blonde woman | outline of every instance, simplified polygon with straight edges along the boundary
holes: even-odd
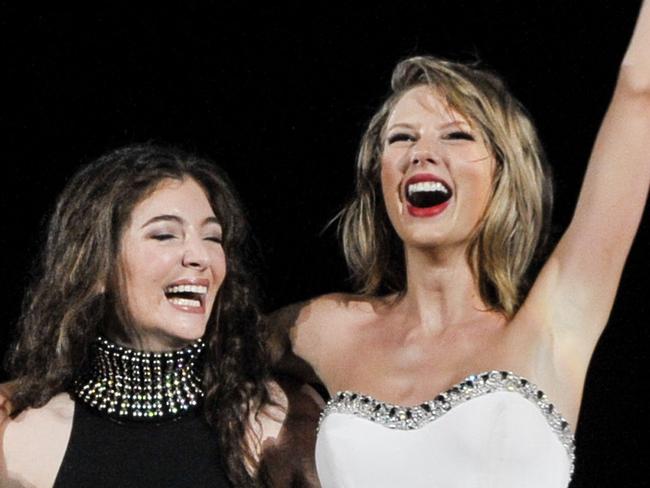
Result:
[[[293,356],[306,361],[333,396],[321,419],[316,451],[318,473],[323,487],[564,487],[570,482],[574,459],[574,437],[588,363],[610,313],[624,263],[643,212],[650,176],[647,142],[650,138],[650,8],[645,3],[620,70],[617,85],[592,153],[573,220],[530,287],[523,280],[541,239],[550,207],[550,189],[537,136],[527,114],[495,75],[470,66],[429,57],[416,57],[400,62],[394,70],[391,94],[372,119],[362,139],[358,160],[355,196],[341,215],[344,254],[359,290],[357,295],[331,294],[282,310],[275,315],[279,335],[287,332]]]

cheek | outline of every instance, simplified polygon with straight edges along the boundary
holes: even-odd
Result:
[[[123,262],[123,267],[125,274],[127,285],[127,292],[137,297],[147,296],[153,293],[158,294],[159,290],[165,285],[166,281],[169,277],[169,271],[173,268],[174,258],[167,253],[154,253],[143,250],[137,250],[130,253]]]
[[[216,279],[219,283],[222,283],[225,278],[227,271],[227,266],[226,261],[224,256],[222,255],[220,259],[218,261],[217,260],[215,273]]]
[[[227,264],[224,252],[222,250],[212,256],[212,264],[211,266],[213,278],[218,287],[215,288],[215,294],[225,278],[227,271]]]
[[[477,214],[482,215],[488,205],[492,192],[493,181],[491,172],[482,169],[479,171],[473,171],[466,176],[466,180],[470,183],[470,194],[469,196],[474,203],[475,210]]]
[[[382,161],[380,173],[380,180],[382,193],[387,206],[393,205],[395,198],[402,199],[399,190],[402,177],[402,173],[396,170],[393,165],[389,162]]]
[[[210,309],[213,307],[217,296],[225,279],[227,272],[227,266],[225,256],[223,251],[217,255],[212,257],[211,272],[214,285],[209,293],[207,297],[208,302],[207,303]]]

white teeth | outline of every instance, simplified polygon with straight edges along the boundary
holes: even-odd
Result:
[[[197,308],[201,306],[201,302],[198,300],[189,299],[181,298],[172,298],[168,300],[174,304],[182,306],[193,307],[197,307]]]
[[[407,190],[409,195],[410,195],[416,192],[431,192],[438,191],[448,195],[448,190],[441,182],[437,181],[425,181],[409,184]]]
[[[193,293],[204,294],[208,293],[207,292],[207,287],[200,285],[177,285],[168,287],[164,292],[168,293],[191,292]]]

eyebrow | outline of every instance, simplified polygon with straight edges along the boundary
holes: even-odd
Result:
[[[462,125],[467,127],[472,128],[471,124],[463,120],[453,120],[442,125],[438,128],[444,129],[453,126],[458,126]]]
[[[437,127],[440,129],[444,129],[452,126],[456,126],[463,125],[472,128],[472,125],[464,120],[456,119],[449,122],[444,123]],[[415,125],[408,123],[403,122],[399,122],[392,125],[385,130],[389,131],[397,128],[402,128],[415,129]]]
[[[401,123],[396,123],[385,129],[388,131],[389,131],[395,128],[401,127],[410,129],[414,129],[415,126],[411,124],[407,123],[399,122]]]
[[[169,222],[169,221],[177,223],[181,225],[185,223],[185,220],[178,216],[169,214],[165,214],[156,216],[150,219],[140,227],[143,228],[148,226],[154,223],[161,222]],[[219,221],[215,216],[210,216],[203,220],[201,225],[204,226],[208,224],[215,224],[220,225]]]

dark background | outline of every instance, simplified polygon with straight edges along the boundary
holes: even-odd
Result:
[[[246,205],[265,260],[264,278],[268,309],[329,291],[350,289],[334,230],[321,231],[351,193],[356,146],[367,121],[387,91],[391,71],[397,60],[412,54],[430,53],[463,60],[478,60],[501,73],[535,119],[556,176],[556,233],[565,227],[571,215],[591,145],[613,89],[617,68],[632,30],[640,2],[460,1],[427,2],[378,6],[366,11],[334,4],[287,7],[150,7],[42,10],[31,14],[1,3],[0,29],[4,85],[1,112],[4,183],[0,198],[3,289],[1,340],[5,344],[15,323],[31,263],[39,249],[44,220],[64,184],[79,165],[118,145],[149,140],[180,145],[213,158],[230,173]],[[577,440],[577,469],[573,486],[638,486],[646,468],[642,451],[648,427],[642,395],[647,386],[648,306],[648,220],[646,216],[629,260],[611,321],[594,356],[587,382]]]

